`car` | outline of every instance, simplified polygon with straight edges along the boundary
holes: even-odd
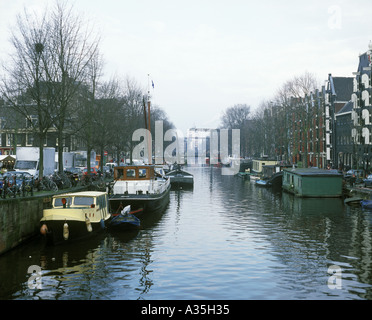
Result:
[[[71,175],[73,174],[79,176],[79,178],[82,174],[82,171],[78,168],[72,167],[68,167],[70,168],[65,168],[64,171],[66,174]]]
[[[366,179],[363,180],[364,187],[371,187],[372,185],[372,174],[368,175]]]
[[[97,169],[94,167],[93,166],[90,170],[91,175],[93,176],[97,176],[98,174]],[[82,171],[83,176],[86,176],[88,172],[87,168],[84,168],[83,173]]]
[[[103,166],[103,173],[107,175],[109,175],[111,172],[111,168],[108,166]]]

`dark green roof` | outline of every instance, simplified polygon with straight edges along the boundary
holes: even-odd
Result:
[[[315,168],[297,168],[295,169],[284,169],[283,171],[289,172],[295,174],[302,176],[318,176],[316,175],[325,176],[341,176],[343,175],[334,170],[330,170]]]

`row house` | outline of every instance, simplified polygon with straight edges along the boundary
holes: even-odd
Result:
[[[334,77],[330,73],[325,84],[322,88],[302,97],[292,98],[288,106],[275,108],[281,111],[275,115],[277,120],[286,118],[290,120],[285,122],[281,120],[279,126],[278,134],[276,138],[276,155],[277,159],[283,161],[285,154],[289,155],[290,163],[302,164],[302,166],[313,166],[321,168],[336,167],[351,162],[352,155],[352,150],[345,149],[346,143],[351,140],[351,129],[346,126],[339,126],[339,124],[346,122],[345,117],[350,116],[350,111],[347,111],[350,106],[349,102],[353,91],[353,77]],[[340,122],[338,123],[337,116],[339,115]]]
[[[350,137],[351,131],[345,126],[341,125],[341,121],[343,124],[348,114],[348,108],[344,107],[349,103],[353,90],[353,77],[334,77],[330,73],[326,82],[325,105],[326,129],[326,145],[327,161],[334,167],[341,168],[346,164],[350,164],[350,152],[344,148],[347,139],[346,136]]]
[[[293,163],[301,162],[307,166],[316,166],[322,168],[330,166],[341,169],[350,168],[363,168],[370,171],[372,159],[372,101],[371,97],[372,85],[371,73],[372,51],[371,43],[368,51],[359,56],[359,63],[357,72],[352,73],[356,77],[335,77],[329,74],[325,86],[314,94],[293,100],[296,106],[292,115],[291,145],[292,159]]]
[[[352,144],[354,143],[356,167],[362,167],[366,170],[370,171],[372,155],[372,128],[371,115],[372,111],[371,90],[372,86],[371,79],[372,43],[370,43],[368,51],[359,56],[359,64],[357,72],[353,73],[355,77],[353,81],[353,92],[351,98],[352,107],[351,116],[352,128],[351,132]]]
[[[353,73],[354,77],[335,77],[330,73],[321,89],[302,97],[291,98],[289,103],[274,107],[275,111],[270,113],[274,120],[270,124],[275,127],[274,145],[273,150],[278,161],[289,162],[304,166],[315,166],[321,168],[331,167],[340,169],[357,168],[362,168],[372,173],[372,99],[371,95],[372,89],[372,41],[367,52],[359,55],[359,63],[357,71]],[[266,129],[265,133],[270,132]]]
[[[325,98],[324,87],[322,91],[316,90],[315,93],[311,93],[302,98],[293,98],[292,101],[293,106],[292,113],[291,145],[292,163],[302,163],[303,166],[315,166],[323,169],[327,164],[326,143],[325,138],[326,128],[324,107],[325,105]]]
[[[336,115],[336,133],[337,131],[336,140],[336,147],[338,159],[338,168],[349,169],[354,167],[356,163],[356,145],[353,143],[351,134],[353,127],[353,123],[351,119],[351,116],[353,108],[353,103],[350,101],[344,105],[344,106]]]

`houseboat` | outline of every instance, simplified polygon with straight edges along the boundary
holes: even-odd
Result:
[[[282,189],[299,197],[342,197],[342,188],[343,176],[335,171],[313,168],[299,168],[297,169],[284,169],[283,174]]]
[[[194,180],[193,179],[193,175],[183,170],[182,169],[181,165],[177,164],[174,169],[166,174],[167,177],[169,177],[170,181],[172,187],[177,187],[175,188],[181,187],[192,188]]]
[[[126,206],[130,205],[134,213],[138,217],[146,213],[163,209],[169,201],[170,181],[167,177],[163,176],[155,171],[155,166],[151,165],[141,165],[135,166],[129,165],[127,166],[119,166],[114,168],[114,181],[109,187],[109,195],[110,212],[113,214],[121,212]]]
[[[271,160],[267,158],[262,158],[260,159],[254,159],[252,162],[252,168],[250,177],[251,181],[255,182],[257,180],[261,180],[263,177],[263,170],[264,166],[271,165],[276,165],[277,163],[277,161],[275,160]]]
[[[293,166],[276,164],[277,165],[263,165],[262,168],[262,180],[257,180],[255,184],[259,184],[261,181],[261,185],[268,186],[266,187],[281,188],[282,186],[283,170],[286,168],[293,168],[291,167]]]
[[[89,191],[69,193],[52,196],[52,208],[43,210],[43,216],[40,221],[40,232],[46,238],[47,242],[53,244],[85,238],[92,236],[105,229],[111,217],[108,208],[108,198],[106,192]]]

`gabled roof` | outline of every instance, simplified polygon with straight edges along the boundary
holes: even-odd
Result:
[[[360,74],[366,73],[370,73],[362,69],[369,66],[369,61],[368,54],[367,52],[359,56],[359,61],[358,70],[356,71],[360,72]]]
[[[337,115],[349,112],[351,112],[353,108],[353,103],[354,102],[350,101],[344,105],[336,115],[337,117]]]
[[[350,100],[353,92],[353,77],[332,77],[336,94],[336,102],[338,101],[342,101],[346,102]]]

